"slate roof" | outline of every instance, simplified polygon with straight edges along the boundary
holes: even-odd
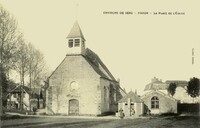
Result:
[[[96,54],[91,50],[87,48],[86,48],[83,53],[83,56],[87,61],[100,76],[107,79],[114,81],[116,81],[112,74],[111,73],[105,65],[101,60],[97,54]]]
[[[144,91],[151,90],[166,90],[168,88],[169,84],[164,83],[161,81],[156,81],[152,82],[146,85]]]
[[[143,102],[140,97],[136,94],[133,92],[131,91],[121,99],[117,102],[120,103],[128,102],[127,101],[127,99],[130,98],[131,102],[138,103],[139,103]]]
[[[116,80],[109,70],[106,66],[101,60],[98,55],[88,48],[86,48],[83,52],[82,54],[74,54],[66,55],[66,57],[71,56],[83,56],[87,62],[91,65],[95,72],[100,75],[100,77],[116,82],[117,82]],[[67,58],[64,58],[64,59],[59,65],[52,73],[49,77],[50,80],[51,77],[54,73],[64,61]]]
[[[84,57],[86,61],[90,64],[97,74],[98,74],[103,78],[108,79],[112,81],[115,81],[116,83],[116,80],[108,69],[105,65],[101,60],[98,55],[91,50],[87,48],[81,53],[83,54],[75,54],[74,55],[78,56],[80,55]],[[80,37],[85,40],[85,39],[79,26],[78,22],[75,22],[74,25],[71,30],[68,36],[66,37],[69,38],[73,38]],[[64,62],[65,58],[61,63],[54,71],[50,76],[49,79],[57,69],[63,62]],[[69,56],[74,56],[72,55],[74,54],[72,54],[66,56],[66,57]]]
[[[79,37],[83,39],[84,41],[85,39],[83,35],[79,25],[77,21],[76,21],[73,26],[70,32],[67,37],[68,38],[75,38]]]

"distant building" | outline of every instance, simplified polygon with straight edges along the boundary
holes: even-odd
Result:
[[[146,94],[147,93],[153,90],[154,90],[162,92],[167,95],[170,95],[168,91],[169,84],[171,83],[175,83],[177,85],[175,93],[173,96],[173,98],[174,98],[180,102],[181,103],[193,103],[200,102],[200,98],[198,97],[193,99],[191,96],[189,96],[186,90],[188,85],[188,82],[187,81],[177,80],[167,80],[166,82],[162,82],[162,81],[155,77],[150,81],[152,82],[146,85],[144,90]]]
[[[169,84],[162,82],[162,80],[157,79],[159,78],[153,77],[155,78],[152,78],[150,83],[146,85],[144,90],[145,92],[146,93],[151,92],[153,90],[158,90],[166,94],[168,94],[168,91],[167,91]]]
[[[173,80],[168,80],[165,82],[169,85],[171,83],[175,83],[177,85],[175,94],[172,96],[181,103],[200,103],[200,97],[197,97],[193,99],[189,94],[188,96],[187,89],[188,83],[187,81]]]
[[[177,113],[177,100],[170,96],[160,91],[156,90],[153,90],[143,95],[141,98],[144,102],[144,113],[148,113],[151,112],[149,113],[154,114],[171,113]]]
[[[20,109],[21,96],[23,99],[23,104],[22,102],[23,108],[23,110],[30,110],[32,111],[34,106],[36,109],[44,107],[43,106],[43,99],[39,99],[39,94],[38,94],[31,89],[25,86],[21,87],[23,86],[18,86],[16,87],[8,93],[6,97],[7,97],[7,109],[13,110],[17,110]],[[23,96],[21,95],[23,94]],[[23,90],[23,93],[22,92]]]
[[[8,99],[7,106],[8,109],[20,109],[20,104],[22,92],[22,90],[24,95],[22,96],[23,100],[23,109],[29,110],[30,103],[29,102],[29,98],[31,93],[29,92],[31,92],[28,87],[24,87],[18,86],[12,90],[8,95]]]
[[[143,115],[144,111],[144,106],[143,102],[139,96],[135,93],[131,91],[126,95],[120,100],[119,99],[118,106],[118,112],[120,112],[120,110],[123,110],[123,112],[126,117],[130,117],[132,116],[136,117],[142,115]]]
[[[48,114],[55,114],[76,115],[99,115],[108,112],[117,112],[117,103],[122,97],[125,93],[121,88],[119,84],[105,65],[101,60],[98,55],[91,50],[85,47],[85,39],[79,26],[76,21],[67,38],[67,46],[66,48],[67,54],[65,58],[55,70],[49,78],[49,86],[47,90],[47,98],[46,100],[47,106],[46,106]]]

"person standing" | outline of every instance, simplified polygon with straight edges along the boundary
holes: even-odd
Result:
[[[120,115],[120,118],[123,119],[124,117],[124,113],[122,107],[119,111]]]

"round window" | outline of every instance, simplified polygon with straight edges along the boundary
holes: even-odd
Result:
[[[72,90],[76,90],[80,88],[79,87],[78,83],[74,82],[72,82],[70,86]]]

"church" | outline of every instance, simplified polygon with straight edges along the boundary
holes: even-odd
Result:
[[[101,60],[98,55],[91,50],[85,47],[85,39],[78,23],[79,22],[75,22],[70,32],[67,37],[67,44],[66,49],[67,53],[66,56],[60,64],[50,76],[48,80],[49,86],[47,90],[46,98],[47,106],[46,108],[47,114],[77,115],[101,115],[110,112],[115,112],[119,109],[117,104],[120,99],[125,95],[125,91],[120,87],[120,83],[114,77],[105,65]]]

